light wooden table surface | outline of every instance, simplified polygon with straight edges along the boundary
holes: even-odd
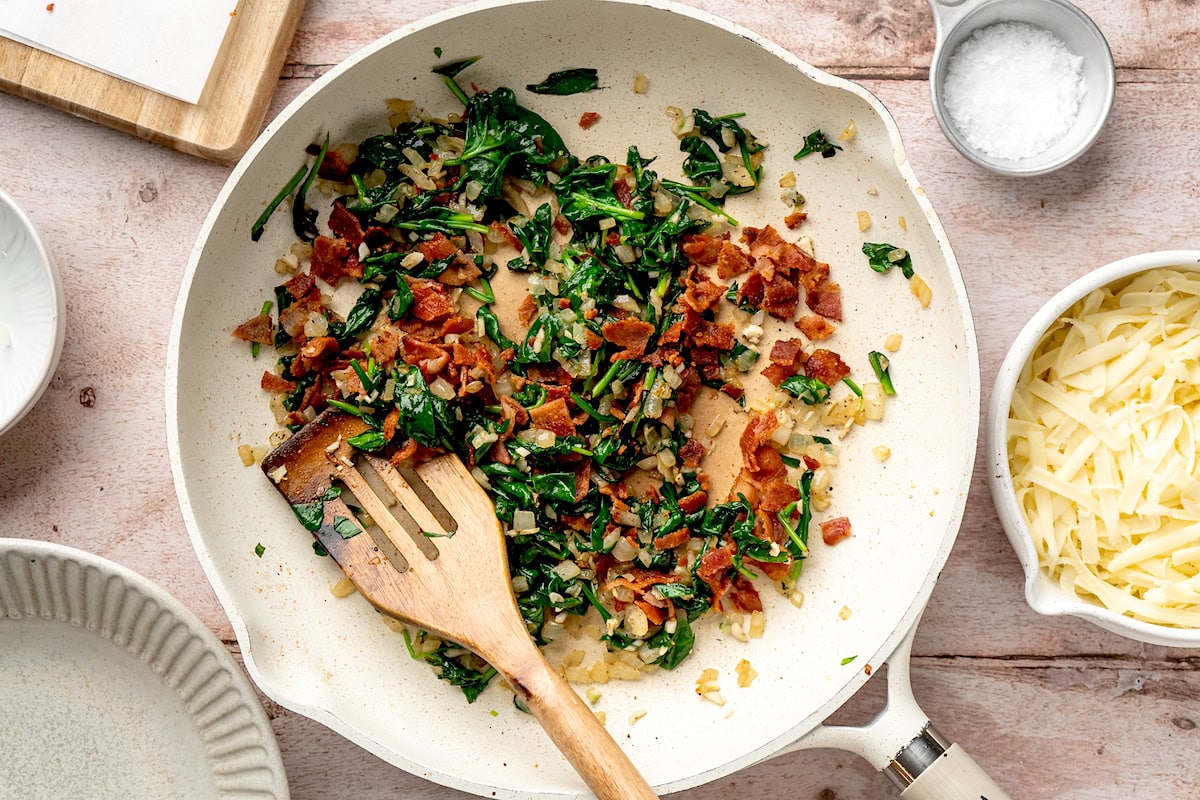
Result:
[[[229,171],[11,96],[0,94],[0,184],[34,218],[60,266],[67,297],[67,339],[60,366],[41,404],[0,441],[0,535],[44,539],[87,549],[142,572],[182,600],[237,654],[233,633],[196,560],[177,509],[165,448],[163,386],[167,334],[183,269],[201,222]],[[1102,139],[1079,162],[1049,176],[1016,180],[984,173],[957,154],[939,132],[930,109],[926,76],[935,36],[930,10],[919,0],[690,0],[767,36],[817,66],[860,82],[880,98],[899,122],[912,165],[944,223],[961,266],[975,314],[985,403],[1000,360],[1025,319],[1057,289],[1096,266],[1136,252],[1200,245],[1200,6],[1193,0],[1078,0],[1110,40],[1119,67],[1115,109]],[[1137,644],[1075,620],[1039,618],[1023,602],[1019,567],[998,522],[978,464],[962,531],[916,637],[913,672],[918,699],[944,732],[964,745],[1017,799],[1200,799],[1200,652]],[[296,798],[426,798],[448,800],[466,795],[425,782],[376,759],[317,724],[267,702]],[[455,0],[310,0],[268,115],[272,115],[324,71],[365,44],[413,19],[457,5]],[[850,754],[812,750],[780,758],[678,796],[698,800],[738,797],[831,800],[896,796],[888,781]],[[874,680],[854,703],[859,718],[884,694]],[[94,390],[94,406],[80,404],[81,391]]]

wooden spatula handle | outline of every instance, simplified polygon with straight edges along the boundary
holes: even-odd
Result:
[[[654,800],[657,795],[594,714],[567,683],[549,664],[534,647],[514,666],[506,668],[492,662],[506,677],[557,746],[600,800]]]

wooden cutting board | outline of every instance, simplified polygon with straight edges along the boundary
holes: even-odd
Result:
[[[304,6],[304,0],[240,0],[199,104],[190,104],[0,36],[0,89],[71,113],[202,158],[226,163],[238,159],[257,135]]]

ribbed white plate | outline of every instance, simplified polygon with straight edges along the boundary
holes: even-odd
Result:
[[[0,190],[0,435],[20,420],[40,397],[56,368],[63,344],[65,316],[64,298],[59,275],[50,255],[29,218],[12,199]]]
[[[216,637],[186,608],[142,576],[99,557],[51,543],[0,538],[0,766],[0,797],[33,800],[85,797],[91,800],[287,800],[289,794],[278,747],[265,713],[246,677]]]

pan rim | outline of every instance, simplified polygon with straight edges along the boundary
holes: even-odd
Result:
[[[252,634],[210,553],[189,497],[180,446],[179,385],[179,356],[184,318],[200,259],[221,211],[246,169],[268,145],[275,133],[316,95],[353,66],[415,33],[449,20],[504,7],[542,3],[594,5],[596,0],[478,0],[412,22],[361,48],[324,74],[299,94],[270,122],[230,173],[200,230],[182,279],[171,326],[165,381],[168,452],[178,502],[193,547],[242,648],[246,668],[263,693],[282,706],[317,721],[370,752],[411,773],[462,791],[500,797],[530,797],[528,793],[512,791],[430,769],[357,731],[330,710],[301,701],[270,681],[255,660]],[[964,282],[944,229],[909,164],[896,121],[878,99],[864,87],[818,69],[763,36],[712,13],[668,0],[603,0],[608,5],[646,7],[688,18],[747,40],[818,84],[846,91],[867,103],[886,127],[897,170],[922,211],[940,251],[959,306],[970,380],[966,407],[972,411],[960,483],[946,489],[956,494],[951,515],[938,523],[946,528],[921,584],[897,626],[870,658],[872,665],[884,662],[916,625],[955,541],[965,508],[977,451],[981,386],[976,335]],[[659,792],[668,793],[696,787],[766,759],[795,744],[862,687],[870,677],[860,670],[815,711],[774,739],[745,754],[705,770],[655,787]],[[554,798],[585,795],[545,791],[535,796]]]

